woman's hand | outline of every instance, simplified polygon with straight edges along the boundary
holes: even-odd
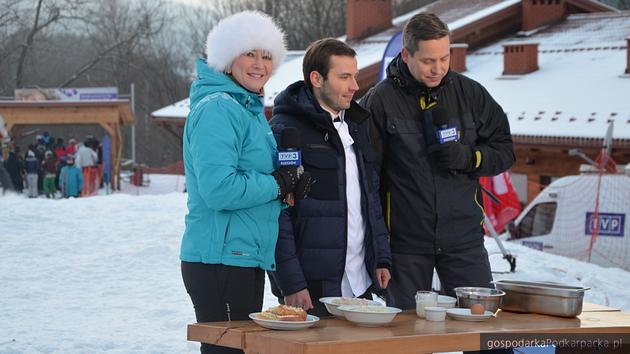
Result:
[[[299,179],[298,172],[298,166],[284,166],[272,172],[272,175],[275,179],[279,189],[278,195],[281,200],[284,200],[288,194],[293,192],[295,189]]]

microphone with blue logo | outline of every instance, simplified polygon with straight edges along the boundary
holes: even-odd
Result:
[[[284,201],[291,206],[295,205],[295,200],[305,199],[309,191],[312,183],[311,178],[309,173],[304,171],[302,164],[301,153],[300,148],[301,144],[300,135],[298,129],[293,127],[286,127],[281,132],[278,154],[277,165],[279,171],[288,171],[295,172],[294,180],[291,181],[295,190],[288,190],[284,197]]]
[[[450,142],[455,142],[459,140],[458,130],[456,126],[449,126],[449,120],[448,116],[446,112],[442,107],[439,105],[432,110],[432,122],[436,129],[436,134],[439,144],[444,144]]]
[[[428,151],[436,165],[447,170],[454,175],[460,172],[469,172],[475,170],[475,154],[472,146],[461,143],[460,138],[460,131],[456,125],[449,124],[450,120],[448,114],[444,108],[439,104],[431,110],[431,117],[435,132],[436,141],[428,146]]]

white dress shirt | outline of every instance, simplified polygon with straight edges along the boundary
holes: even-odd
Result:
[[[347,211],[347,244],[345,266],[341,287],[343,297],[356,297],[364,294],[368,289],[372,282],[367,271],[365,263],[365,249],[364,244],[365,230],[366,226],[362,215],[361,200],[362,196],[356,156],[353,147],[354,142],[349,132],[348,125],[344,120],[345,111],[341,111],[338,116],[341,120],[340,122],[334,122],[333,124],[337,130],[344,148],[345,158],[346,189]],[[324,107],[333,119],[338,117]]]

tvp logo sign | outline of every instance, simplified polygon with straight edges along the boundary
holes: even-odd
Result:
[[[594,230],[598,230],[598,236],[605,236],[624,237],[625,214],[609,213],[599,213],[599,220],[595,217],[595,213],[587,212],[586,214],[585,235],[593,235]]]

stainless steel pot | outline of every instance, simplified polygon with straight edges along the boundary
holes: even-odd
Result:
[[[590,288],[571,286],[557,283],[547,282],[530,282],[522,281],[503,280],[493,282],[498,290],[502,290],[506,293],[500,306],[502,310],[518,312],[530,312],[565,317],[574,317],[578,315],[582,312],[582,308],[584,292]]]
[[[489,288],[477,287],[458,287],[454,288],[457,298],[458,307],[465,308],[469,308],[474,304],[479,304],[483,305],[485,310],[495,313],[498,311],[502,298],[505,294],[503,291]]]

